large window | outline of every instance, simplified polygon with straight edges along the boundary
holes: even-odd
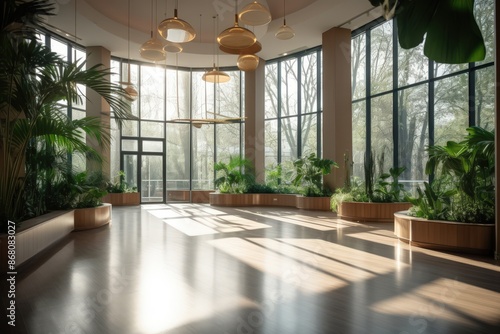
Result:
[[[392,21],[371,24],[353,33],[352,46],[353,154],[353,175],[363,179],[363,166],[365,153],[371,151],[375,156],[379,168],[386,170],[392,166],[405,166],[406,170],[402,179],[410,184],[427,180],[424,170],[427,159],[425,147],[435,144],[443,144],[450,140],[461,140],[466,133],[466,127],[476,125],[490,129],[494,128],[494,70],[493,65],[494,43],[494,0],[476,0],[475,14],[487,45],[487,55],[485,60],[477,63],[453,65],[435,63],[424,56],[422,46],[409,50],[402,49],[399,45]]]
[[[231,81],[223,84],[206,83],[202,79],[203,72],[182,68],[167,68],[138,63],[129,64],[126,60],[112,59],[112,69],[121,69],[121,75],[113,77],[114,82],[119,82],[121,77],[126,77],[130,65],[132,82],[136,83],[140,92],[139,99],[131,104],[133,113],[138,119],[125,120],[121,129],[113,126],[113,135],[118,135],[122,140],[113,140],[111,152],[120,152],[111,154],[112,175],[116,175],[120,169],[126,168],[136,175],[126,177],[141,189],[143,202],[163,201],[159,194],[158,189],[169,191],[184,190],[214,190],[214,165],[216,161],[227,160],[234,155],[242,155],[242,135],[243,123],[194,125],[189,122],[190,118],[197,119],[244,116],[242,96],[243,73],[238,70],[226,71],[231,77]],[[162,164],[162,169],[158,170],[158,164]]]
[[[265,164],[268,169],[278,163],[295,160],[299,157],[312,153],[321,154],[321,134],[320,130],[321,112],[321,51],[318,47],[311,50],[285,58],[267,62],[265,70]]]

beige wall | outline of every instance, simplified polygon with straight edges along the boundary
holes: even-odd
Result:
[[[256,71],[245,72],[245,113],[246,117],[245,124],[245,158],[251,161],[256,175],[256,182],[263,183],[265,179],[265,138],[264,134],[265,94],[265,61],[260,59],[259,65]]]
[[[88,88],[86,89],[87,102],[87,106],[86,110],[87,116],[98,117],[101,119],[101,123],[108,131],[109,136],[110,118],[110,109],[109,104],[94,91]],[[110,51],[100,46],[94,46],[86,48],[87,58],[87,68],[100,64],[105,68],[110,68],[111,60],[111,56]],[[93,140],[87,139],[87,143],[98,152],[100,153],[103,158],[102,170],[104,177],[109,177],[110,173],[110,149],[109,145],[105,146],[100,146]],[[95,165],[95,163],[87,161],[87,170],[96,170],[100,167]]]
[[[325,184],[334,189],[343,186],[345,173],[344,162],[344,154],[348,154],[351,161],[352,156],[352,114],[351,91],[351,31],[347,29],[337,28],[333,28],[323,33],[322,37],[323,53],[323,144],[323,157],[333,160],[339,164],[339,169],[334,169],[333,173],[325,177]]]

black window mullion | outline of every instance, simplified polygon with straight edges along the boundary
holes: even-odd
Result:
[[[393,21],[393,94],[393,147],[393,165],[395,168],[399,167],[399,119],[398,102],[399,98],[398,85],[399,68],[398,45],[398,33],[397,22],[395,18]]]

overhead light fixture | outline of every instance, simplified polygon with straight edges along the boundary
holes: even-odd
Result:
[[[151,38],[147,41],[141,45],[140,54],[143,58],[154,61],[161,61],[166,59],[166,53],[164,50],[164,43],[157,38],[155,33],[153,33],[153,0],[151,0]]]
[[[242,54],[238,57],[237,62],[237,66],[240,70],[245,71],[252,71],[256,70],[259,64],[259,57],[254,54]]]
[[[285,0],[283,0],[284,15],[283,18],[283,24],[278,30],[275,35],[275,37],[281,40],[287,40],[293,38],[295,35],[295,33],[291,27],[287,26],[286,21],[286,13]]]
[[[196,37],[196,33],[193,27],[187,22],[183,20],[178,18],[178,1],[176,0],[174,12],[174,17],[163,20],[158,27],[158,31],[163,38],[170,42],[177,43],[184,43],[192,41]]]
[[[260,42],[256,41],[251,47],[239,50],[237,49],[233,49],[221,46],[219,46],[219,49],[224,52],[229,54],[233,54],[237,55],[242,54],[254,54],[259,52],[262,50],[262,46]]]
[[[127,81],[122,81],[121,80],[120,85],[124,86],[124,89],[127,94],[126,97],[128,100],[133,101],[137,100],[139,94],[133,83],[131,82],[130,57],[130,0],[128,0],[128,57],[127,61],[128,65],[127,64],[128,72]]]
[[[178,43],[167,42],[163,48],[165,52],[174,53],[179,53],[183,51],[183,47]]]
[[[249,30],[238,25],[238,19],[237,6],[238,0],[236,0],[235,11],[235,19],[234,26],[226,29],[219,34],[217,41],[221,46],[232,49],[237,49],[239,50],[248,48],[252,46],[257,40],[255,34]]]
[[[241,12],[239,13],[239,17],[240,21],[247,25],[256,26],[264,25],[270,22],[272,18],[271,14],[267,8],[261,4],[256,0],[255,1],[245,6]]]
[[[216,53],[215,41],[214,39],[213,46],[213,69],[203,74],[202,78],[205,82],[218,83],[224,83],[230,81],[230,77],[227,73],[223,72],[218,69],[218,50],[217,53],[217,67],[216,65],[216,61],[215,57]],[[213,18],[214,24],[213,22],[214,30],[214,38],[215,40],[216,30],[216,20],[217,16],[213,16]]]

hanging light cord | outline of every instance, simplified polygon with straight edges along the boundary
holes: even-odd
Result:
[[[286,1],[284,0],[283,2],[284,6],[283,4],[284,12],[284,25],[286,25]]]

